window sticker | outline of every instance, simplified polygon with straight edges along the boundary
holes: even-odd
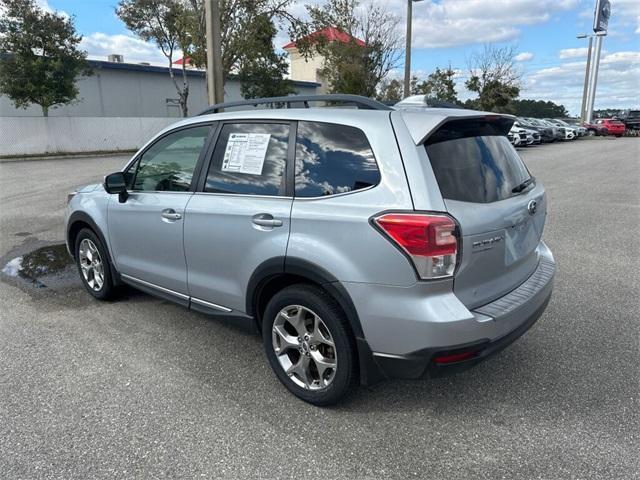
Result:
[[[221,171],[257,175],[261,176],[271,134],[255,133],[230,133],[228,139],[225,151]]]

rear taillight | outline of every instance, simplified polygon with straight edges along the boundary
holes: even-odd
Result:
[[[406,253],[413,263],[421,279],[432,279],[452,276],[456,267],[458,244],[456,236],[456,225],[452,218],[443,214],[387,213],[374,218],[375,224],[390,240]]]

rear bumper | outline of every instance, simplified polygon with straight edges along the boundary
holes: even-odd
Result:
[[[414,346],[421,341],[424,347],[411,350],[407,353],[384,353],[377,347],[374,336],[374,344],[368,343],[366,347],[374,349],[369,362],[361,362],[361,366],[367,370],[365,376],[369,381],[381,378],[419,378],[425,376],[433,377],[464,370],[495,354],[513,342],[531,328],[544,311],[551,297],[555,272],[555,263],[551,253],[542,242],[539,247],[540,254],[539,263],[535,271],[523,284],[504,296],[488,304],[471,311],[466,310],[468,317],[456,320],[445,318],[453,312],[444,310],[449,307],[442,302],[442,298],[434,297],[435,308],[444,308],[439,317],[448,321],[429,320],[423,323],[422,338],[416,337],[415,322],[408,321],[403,324],[396,325],[395,331],[396,339],[388,341],[390,346],[398,345],[398,337],[408,335],[411,339],[404,339]],[[465,358],[458,361],[449,360],[460,354],[464,354]],[[449,357],[448,363],[441,363],[444,357]],[[363,325],[367,336],[367,330],[365,321]]]

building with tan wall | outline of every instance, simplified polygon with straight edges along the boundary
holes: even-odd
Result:
[[[305,58],[300,52],[295,42],[291,42],[282,47],[289,54],[290,64],[290,77],[292,81],[314,82],[319,84],[318,93],[326,93],[329,88],[328,83],[322,74],[325,60],[323,56],[316,51],[311,57]],[[344,43],[348,43],[353,40],[359,45],[364,46],[365,44],[362,40],[355,38],[344,32],[334,27],[328,27],[312,33],[304,39],[315,39],[313,38],[323,37],[330,42],[338,41]]]

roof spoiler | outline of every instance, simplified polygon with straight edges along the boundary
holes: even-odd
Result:
[[[410,111],[400,111],[396,114],[400,114],[415,144],[418,145],[424,143],[428,138],[445,124],[454,121],[466,121],[494,122],[499,125],[496,130],[500,135],[506,135],[517,118],[511,115],[459,109],[428,109],[422,112]]]

